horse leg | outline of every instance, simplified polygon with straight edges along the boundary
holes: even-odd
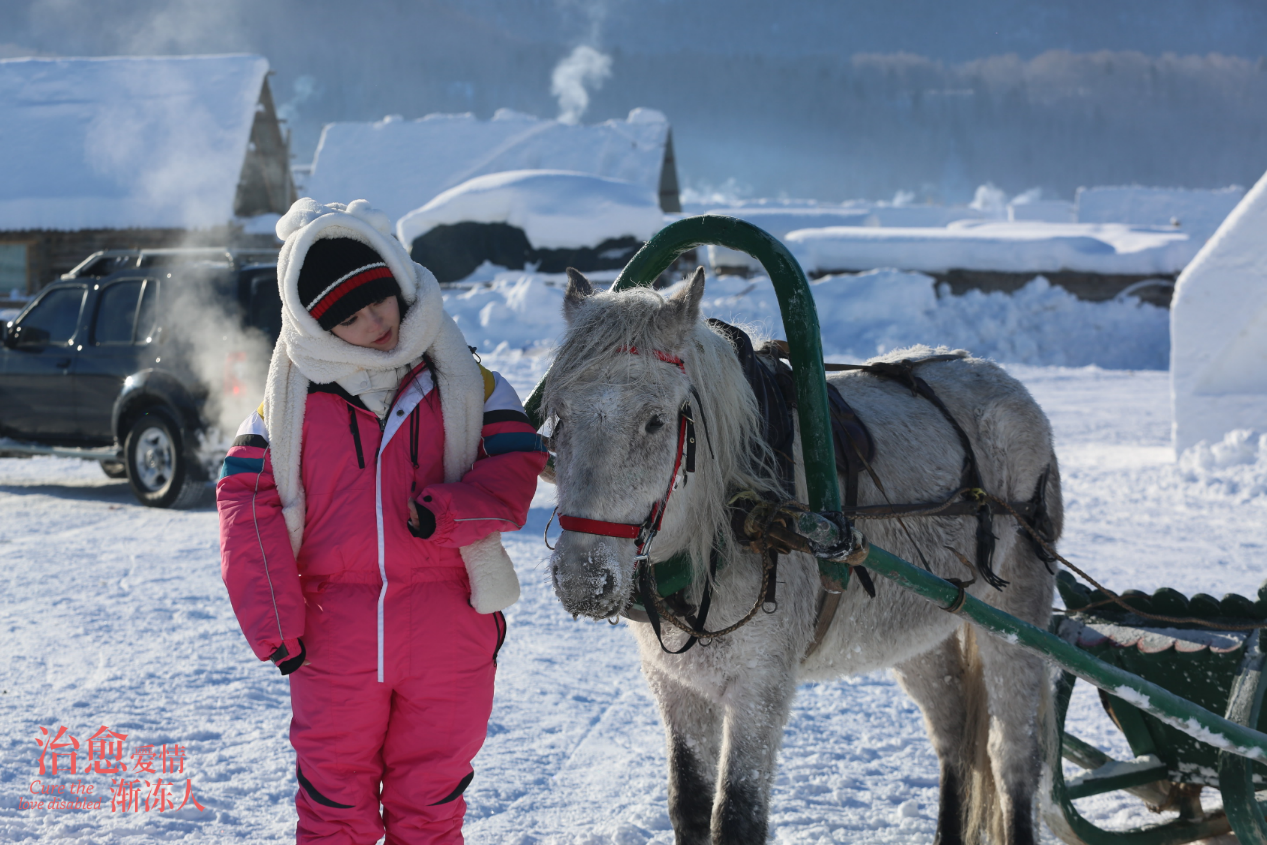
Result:
[[[971,749],[966,747],[967,703],[965,699],[965,669],[960,638],[952,634],[932,649],[893,668],[899,683],[923,711],[926,729],[939,760],[940,772],[940,788],[937,830],[934,841],[938,845],[960,845],[963,841],[963,825],[966,794],[966,778],[970,777]]]
[[[714,798],[720,742],[720,706],[688,688],[663,672],[648,668],[646,675],[665,724],[669,773],[668,798],[670,820],[674,829],[676,845],[707,845],[710,841],[710,822]]]
[[[742,687],[734,685],[726,693],[726,713],[723,732],[724,738],[719,771],[719,789],[712,819],[713,845],[747,845],[765,842],[768,828],[769,801],[783,729],[788,717],[794,685],[789,676],[781,685],[777,679],[768,679],[767,683],[751,683]]]
[[[1047,705],[1044,692],[1047,676],[1046,668],[1040,659],[992,637],[982,635],[977,638],[988,702],[990,721],[988,752],[997,790],[1003,841],[1008,845],[1031,845],[1037,841],[1034,822],[1034,800],[1041,772],[1040,717]]]
[[[1041,748],[1043,719],[1050,717],[1048,672],[1043,660],[997,638],[978,632],[975,637],[988,704],[989,722],[988,753],[996,789],[1000,817],[994,821],[995,836],[1008,845],[1028,845],[1037,841],[1035,826],[1035,799],[1043,765]],[[1023,581],[1018,575],[1001,593],[993,594],[991,603],[1003,611],[1044,629],[1050,616],[1054,581],[1027,544],[1013,543],[1005,571],[1027,574]]]

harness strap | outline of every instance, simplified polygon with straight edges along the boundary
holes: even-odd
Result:
[[[678,650],[670,650],[663,644],[661,620],[654,594],[656,589],[652,582],[651,570],[653,566],[648,565],[640,567],[636,580],[638,594],[659,645],[664,653],[672,655],[683,654],[702,640],[699,634],[707,634],[704,629],[711,604],[712,589],[711,585],[717,571],[719,554],[715,543],[710,554],[710,577],[704,587],[697,615],[687,614],[686,618],[692,631],[685,643]]]
[[[637,539],[646,524],[617,523],[564,515],[560,515],[558,519],[561,528],[571,531],[625,539]]]
[[[851,370],[860,371],[894,381],[907,387],[915,394],[932,403],[949,423],[957,436],[964,452],[961,486],[971,491],[984,490],[979,466],[968,435],[951,412],[928,384],[914,373],[914,368],[922,364],[962,360],[959,355],[938,355],[915,360],[907,359],[897,362],[884,362],[862,365],[830,364],[825,366],[828,370],[841,371]],[[983,495],[972,497],[975,502],[974,512],[977,518],[976,541],[976,568],[984,581],[996,589],[1001,589],[1009,583],[993,572],[991,564],[996,538],[992,533],[993,513],[988,498]]]

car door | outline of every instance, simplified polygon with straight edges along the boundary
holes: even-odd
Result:
[[[19,318],[5,343],[3,366],[0,372],[0,425],[7,434],[21,438],[62,440],[75,438],[77,427],[75,416],[72,373],[78,344],[83,332],[81,316],[88,291],[86,285],[60,285],[44,292],[34,305]]]
[[[87,336],[74,367],[76,410],[80,436],[89,441],[107,443],[114,441],[111,422],[113,408],[127,376],[153,364],[153,320],[159,283],[156,279],[125,278],[112,280],[101,285],[93,303]]]

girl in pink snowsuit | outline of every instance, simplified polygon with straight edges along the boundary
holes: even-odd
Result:
[[[284,242],[277,269],[283,302],[283,327],[269,371],[264,402],[240,427],[217,485],[223,576],[241,627],[257,657],[274,663],[290,680],[293,714],[290,735],[296,754],[298,842],[371,844],[385,835],[387,843],[459,843],[472,759],[482,744],[491,710],[496,656],[507,631],[501,610],[518,599],[518,583],[499,534],[522,527],[546,455],[512,388],[499,375],[480,368],[442,304],[438,283],[390,236],[388,219],[363,201],[327,207],[302,198],[276,226]]]

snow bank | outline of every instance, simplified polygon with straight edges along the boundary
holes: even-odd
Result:
[[[1241,428],[1226,433],[1222,440],[1213,443],[1203,440],[1182,453],[1177,461],[1180,474],[1185,481],[1199,485],[1209,494],[1242,502],[1258,499],[1267,499],[1267,435]]]
[[[1170,188],[1150,188],[1134,186],[1079,188],[1076,200],[1078,221],[1084,223],[1120,223],[1134,225],[1172,227],[1188,233],[1196,244],[1201,245],[1212,235],[1245,195],[1244,187],[1234,186],[1216,190],[1194,190]]]
[[[630,236],[645,242],[665,224],[656,193],[642,184],[565,171],[543,170],[517,170],[476,177],[450,189],[402,217],[396,225],[397,236],[407,247],[434,227],[462,222],[507,223],[522,230],[534,248],[543,249],[595,246],[606,240]]]
[[[836,359],[864,360],[887,351],[918,343],[968,349],[975,355],[1005,362],[1065,366],[1095,365],[1116,369],[1165,369],[1168,347],[1166,310],[1134,300],[1094,303],[1082,301],[1039,276],[1014,293],[972,291],[963,296],[938,295],[932,279],[926,275],[888,269],[853,275],[829,276],[812,283],[811,289],[819,315],[825,354]],[[708,283],[703,309],[711,316],[760,327],[770,336],[784,336],[774,289],[765,278],[749,280],[726,277]]]
[[[476,286],[464,292],[446,292],[444,296],[445,309],[455,320],[469,342],[484,351],[501,350],[552,349],[561,338],[565,327],[561,312],[565,282],[562,278],[510,271],[499,273],[493,282]]]
[[[1055,272],[1063,270],[1110,274],[1170,274],[1180,272],[1199,248],[1184,233],[1116,224],[1064,224],[1033,222],[961,220],[943,228],[886,228],[834,227],[793,231],[783,239],[808,273],[892,267],[928,272],[943,272],[953,269],[1010,272]]]
[[[263,57],[243,55],[84,59],[0,59],[0,161],[5,162],[5,177],[0,182],[0,230],[155,227],[200,228],[224,225],[232,221],[235,196],[268,63]]]
[[[567,170],[638,183],[658,194],[670,127],[663,114],[649,109],[634,109],[625,120],[611,120],[592,126],[571,125],[502,109],[489,121],[480,121],[470,114],[437,114],[409,121],[393,116],[374,123],[332,123],[324,127],[307,184],[307,194],[321,202],[346,201],[365,196],[395,220],[475,176],[514,170]]]
[[[1132,299],[1097,303],[1082,301],[1039,277],[1013,294],[972,292],[964,296],[937,295],[932,277],[888,269],[851,276],[828,276],[810,285],[821,322],[824,352],[834,360],[860,361],[895,348],[920,343],[970,349],[974,354],[1006,362],[1080,367],[1090,365],[1116,369],[1165,369],[1168,354],[1167,311]],[[544,351],[560,339],[566,327],[560,313],[565,280],[560,276],[505,272],[490,284],[446,295],[446,306],[470,341],[485,349]],[[744,325],[765,337],[785,337],[775,292],[767,278],[710,277],[702,306],[705,315]]]
[[[1218,442],[1226,432],[1236,429],[1267,430],[1267,244],[1263,241],[1267,226],[1267,174],[1250,191],[1178,279],[1172,304],[1171,321],[1172,350],[1171,365],[1175,452],[1182,453],[1200,441]]]

